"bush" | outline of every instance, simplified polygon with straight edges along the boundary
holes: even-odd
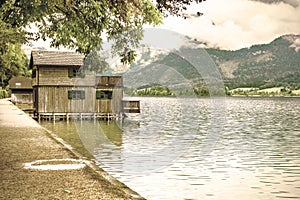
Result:
[[[6,90],[0,89],[0,99],[1,99],[9,97],[9,94]]]

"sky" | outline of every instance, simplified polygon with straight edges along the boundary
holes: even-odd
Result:
[[[207,0],[199,4],[191,4],[185,14],[187,18],[170,16],[164,19],[164,24],[159,27],[172,30],[188,36],[199,41],[207,43],[209,47],[217,47],[222,49],[235,50],[246,47],[249,47],[254,44],[263,44],[268,43],[280,36],[286,34],[300,34],[300,0],[216,0]],[[196,15],[198,11],[199,12],[204,14],[200,17]]]

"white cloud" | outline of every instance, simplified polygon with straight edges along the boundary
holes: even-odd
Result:
[[[205,14],[200,17],[192,17],[185,20],[177,17],[168,17],[162,27],[173,30],[197,39],[200,41],[207,41],[209,44],[218,46],[225,49],[237,49],[250,46],[254,44],[265,43],[271,42],[272,40],[281,35],[293,33],[294,34],[300,34],[300,6],[296,7],[285,3],[268,4],[256,1],[242,0],[210,0],[199,4],[191,6],[188,11],[190,13],[200,12]],[[300,5],[300,0],[293,0],[294,4],[298,1]]]

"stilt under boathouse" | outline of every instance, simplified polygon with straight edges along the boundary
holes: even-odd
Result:
[[[39,120],[43,119],[50,120],[64,119],[69,120],[70,118],[77,119],[109,119],[121,118],[124,112],[131,112],[132,109],[136,113],[140,113],[140,101],[131,102],[130,100],[123,101],[123,81],[122,76],[95,76],[95,74],[88,71],[82,71],[84,55],[73,52],[43,51],[32,51],[30,61],[30,69],[32,69],[33,102],[34,112],[34,116]]]

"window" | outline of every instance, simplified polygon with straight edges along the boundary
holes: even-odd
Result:
[[[100,90],[96,91],[96,99],[112,99],[112,91],[108,90]]]
[[[73,78],[77,77],[84,78],[85,76],[84,71],[77,68],[68,68],[68,76],[69,78]]]
[[[36,78],[36,69],[33,69],[32,72],[32,78]]]
[[[85,99],[85,91],[83,90],[69,90],[68,93],[68,99],[76,99],[74,100],[78,99],[76,100],[81,99]]]

